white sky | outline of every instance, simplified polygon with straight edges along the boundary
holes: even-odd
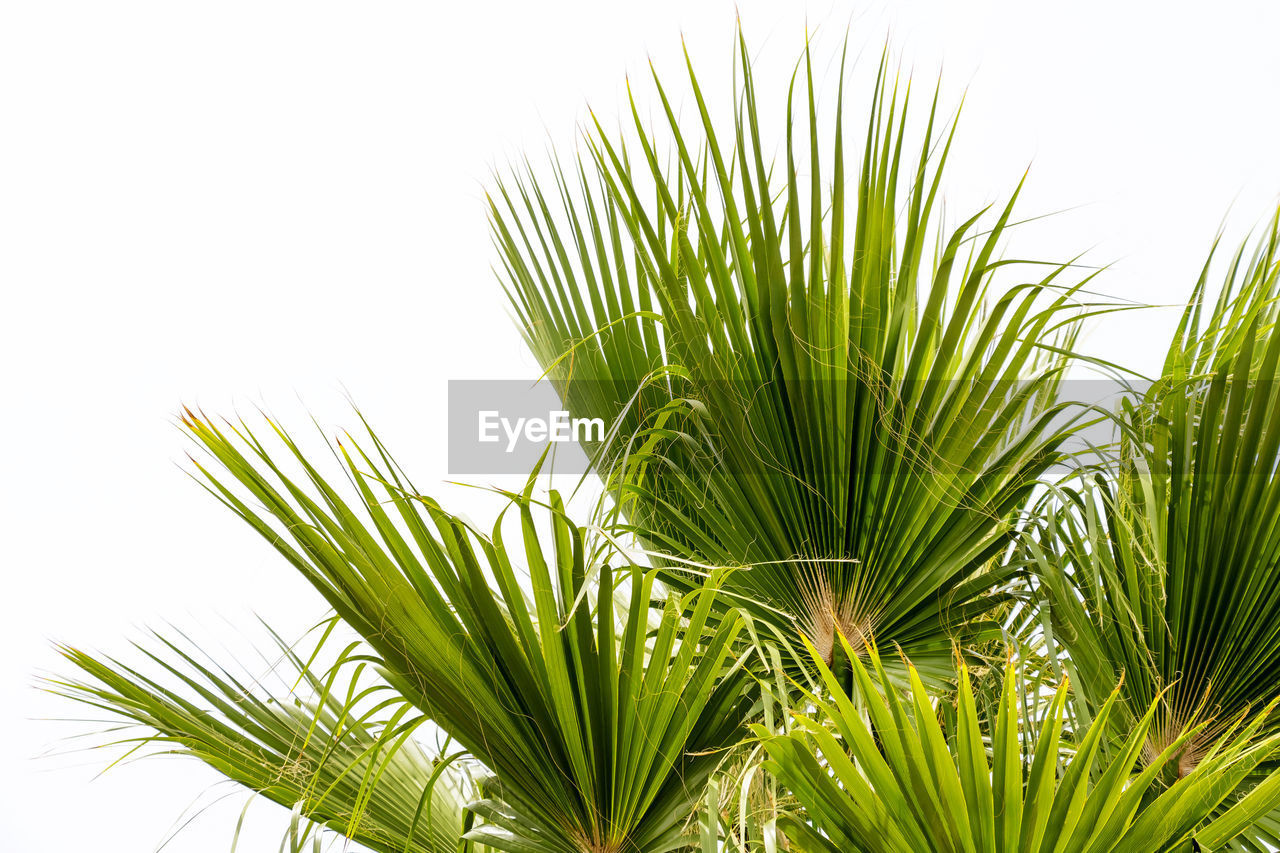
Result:
[[[145,626],[172,622],[223,643],[258,612],[288,634],[321,615],[321,602],[259,539],[185,478],[176,464],[185,447],[170,418],[182,401],[224,414],[261,400],[299,426],[304,403],[327,427],[349,423],[343,388],[357,400],[423,488],[446,478],[443,410],[446,379],[534,376],[493,277],[482,193],[490,166],[572,141],[587,101],[604,118],[619,115],[625,74],[644,75],[646,57],[678,76],[681,32],[713,92],[728,73],[736,7],[762,60],[761,98],[778,97],[809,22],[828,57],[849,23],[854,47],[875,54],[886,35],[924,84],[945,64],[949,104],[969,87],[959,144],[951,163],[947,205],[956,212],[1002,198],[1032,164],[1023,213],[1083,207],[1026,230],[1016,244],[1027,254],[1063,258],[1086,249],[1093,263],[1117,262],[1098,287],[1131,300],[1181,302],[1227,209],[1230,243],[1271,214],[1280,192],[1279,8],[1270,3],[1165,4],[972,2],[840,3],[713,2],[432,4],[428,3],[52,2],[0,5],[0,311],[3,579],[0,678],[0,847],[22,853],[148,851],[216,776],[190,761],[143,761],[90,782],[107,755],[32,760],[68,730],[36,719],[75,711],[30,688],[33,672],[56,665],[52,639],[123,654]],[[1168,310],[1103,325],[1085,341],[1091,351],[1142,368],[1156,366],[1174,318]],[[228,850],[240,795],[202,816],[165,849],[178,853]],[[275,849],[285,814],[265,804],[252,811],[242,850]],[[477,492],[438,488],[450,505],[483,514]]]

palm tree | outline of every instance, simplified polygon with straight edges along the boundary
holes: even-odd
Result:
[[[655,90],[673,162],[632,101],[633,133],[609,133],[596,121],[583,158],[545,183],[529,172],[499,181],[489,208],[504,280],[526,339],[575,416],[608,416],[615,429],[591,451],[609,501],[589,526],[572,522],[558,493],[535,498],[536,468],[490,529],[480,530],[418,491],[368,425],[327,445],[333,461],[321,465],[273,420],[225,422],[185,410],[194,476],[319,591],[332,610],[312,651],[279,642],[285,691],[236,678],[189,645],[159,634],[140,666],[64,648],[77,673],[50,687],[142,727],[118,739],[127,748],[188,754],[293,811],[286,842],[296,851],[332,832],[376,851],[627,853],[777,849],[891,851],[1163,851],[1233,844],[1280,804],[1280,774],[1269,772],[1280,738],[1268,725],[1274,625],[1235,621],[1269,614],[1274,478],[1280,443],[1268,379],[1277,369],[1274,244],[1247,268],[1245,296],[1224,295],[1206,322],[1190,308],[1159,395],[1127,412],[1122,451],[1094,491],[1061,486],[1076,407],[1059,399],[1080,321],[1113,306],[1086,302],[1072,265],[1003,260],[1015,200],[947,230],[937,201],[955,123],[941,120],[936,93],[917,133],[909,91],[881,61],[855,177],[846,177],[843,81],[829,118],[819,107],[808,50],[797,67],[786,106],[785,164],[766,158],[751,64],[740,36],[731,142],[724,146],[691,64],[688,79],[698,118],[686,126],[655,74]],[[1033,563],[1049,608],[1037,611],[1026,567]],[[1060,664],[1077,674],[1049,690],[1047,674]],[[1231,583],[1250,594],[1236,604],[1219,595]],[[1044,621],[1058,630],[1027,638],[1024,628]],[[1043,494],[1075,501],[1049,510]],[[1023,638],[1049,648],[1041,662]]]

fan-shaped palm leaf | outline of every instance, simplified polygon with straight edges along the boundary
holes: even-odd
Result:
[[[1166,770],[1170,779],[1191,773],[1230,721],[1268,705],[1280,695],[1280,510],[1280,334],[1276,329],[1280,292],[1280,240],[1275,222],[1250,255],[1245,244],[1232,259],[1227,279],[1216,301],[1206,308],[1207,263],[1181,321],[1159,381],[1122,408],[1118,463],[1079,488],[1056,493],[1063,501],[1046,515],[1043,538],[1027,545],[1042,577],[1056,637],[1069,651],[1069,664],[1086,704],[1096,707],[1123,677],[1122,704],[1115,717],[1123,734],[1144,709],[1157,702],[1156,720],[1148,735],[1147,757],[1158,755],[1197,721],[1205,721]],[[1261,851],[1280,842],[1280,820],[1271,815],[1236,842],[1242,850]]]
[[[558,168],[551,195],[532,177],[503,183],[490,211],[506,283],[527,339],[576,416],[604,416],[619,424],[619,441],[596,449],[597,469],[613,487],[628,525],[653,551],[678,558],[664,563],[664,581],[689,590],[701,582],[677,561],[748,567],[726,579],[726,602],[738,603],[789,647],[803,633],[830,656],[837,631],[900,645],[948,669],[952,634],[992,636],[995,623],[983,620],[1013,571],[988,566],[1012,541],[1016,517],[1041,476],[1061,458],[1062,425],[1054,398],[1077,307],[1059,265],[996,296],[988,289],[1005,262],[998,254],[1012,217],[1012,199],[983,230],[976,215],[948,234],[942,227],[937,194],[952,135],[931,106],[923,133],[914,138],[909,100],[881,64],[863,148],[847,164],[841,85],[831,127],[823,129],[806,53],[797,119],[787,98],[785,162],[774,164],[766,156],[750,64],[742,47],[738,103],[724,142],[691,69],[688,82],[699,117],[690,123],[678,119],[665,87],[653,78],[674,166],[662,166],[659,140],[632,104],[639,159],[633,162],[622,137],[595,127],[591,161],[579,164],[572,181]]]
[[[1198,718],[1230,720],[1246,709],[1263,707],[1280,694],[1280,475],[1280,336],[1275,326],[1280,306],[1280,239],[1274,226],[1249,259],[1241,247],[1217,302],[1204,314],[1206,276],[1201,277],[1166,360],[1164,376],[1121,413],[1120,454],[1115,469],[1093,478],[1086,489],[1061,492],[1068,500],[1050,519],[1046,541],[1054,554],[1032,546],[1049,594],[1056,632],[1068,649],[1081,688],[1096,705],[1123,676],[1132,718],[1165,691],[1155,730],[1154,750]],[[1214,731],[1211,726],[1189,749],[1184,762],[1189,767]]]
[[[340,616],[378,652],[387,681],[492,771],[488,799],[471,806],[486,821],[467,836],[503,850],[578,853],[656,853],[681,847],[704,782],[721,757],[715,751],[738,741],[746,706],[744,677],[724,668],[739,625],[732,619],[706,629],[715,594],[713,587],[668,601],[651,627],[654,574],[631,567],[622,569],[625,616],[619,624],[614,611],[615,571],[588,555],[581,530],[569,523],[554,492],[548,514],[554,546],[545,553],[540,542],[530,493],[512,497],[520,525],[528,584],[521,583],[499,519],[490,536],[483,536],[412,489],[375,437],[368,455],[350,436],[336,448],[356,496],[350,504],[321,475],[284,431],[274,430],[303,477],[295,482],[245,425],[221,427],[189,413],[183,423],[230,477],[226,483],[201,464],[212,490],[261,533],[322,592]],[[594,598],[583,591],[589,577],[600,586]]]
[[[1077,737],[1070,759],[1062,758],[1066,682],[1042,711],[1037,730],[1020,731],[1021,707],[1016,667],[1008,666],[996,718],[980,726],[967,667],[961,666],[955,731],[948,735],[939,724],[937,710],[914,668],[909,669],[912,686],[907,698],[894,689],[882,694],[866,666],[849,650],[862,708],[856,705],[825,665],[820,666],[831,699],[812,696],[821,716],[800,718],[793,734],[776,737],[761,729],[770,758],[768,766],[799,800],[805,812],[784,817],[784,827],[796,850],[873,853],[1100,853],[1152,853],[1177,849],[1193,836],[1201,849],[1213,850],[1241,826],[1280,802],[1275,779],[1255,790],[1214,823],[1202,823],[1262,761],[1280,749],[1280,736],[1254,742],[1256,725],[1232,731],[1188,777],[1164,791],[1155,787],[1158,772],[1196,732],[1188,731],[1133,776],[1156,706],[1152,706],[1106,763],[1100,762],[1099,744],[1106,736],[1115,693],[1100,707],[1094,725]],[[887,676],[873,647],[866,654],[882,685]]]

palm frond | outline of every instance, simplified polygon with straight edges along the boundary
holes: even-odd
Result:
[[[1280,696],[1280,531],[1275,522],[1280,506],[1280,340],[1280,235],[1274,222],[1250,255],[1243,245],[1230,262],[1227,278],[1216,301],[1206,309],[1207,264],[1183,315],[1166,361],[1164,376],[1120,413],[1120,451],[1113,469],[1092,478],[1083,488],[1059,492],[1060,504],[1047,515],[1043,547],[1031,545],[1047,591],[1056,632],[1067,649],[1081,690],[1096,705],[1123,679],[1130,719],[1164,694],[1153,735],[1154,751],[1198,719],[1214,719],[1225,723]],[[1189,748],[1183,764],[1193,765],[1216,731],[1212,725]]]
[[[524,548],[507,547],[501,517],[487,537],[415,492],[373,434],[364,447],[348,434],[335,448],[354,497],[348,502],[329,484],[285,431],[271,425],[288,462],[303,473],[295,481],[245,423],[222,428],[189,412],[183,423],[223,469],[222,478],[200,463],[210,489],[262,534],[323,593],[337,612],[380,655],[386,679],[493,773],[483,800],[469,807],[485,820],[467,838],[514,853],[533,850],[575,853],[673,850],[686,842],[686,826],[722,748],[738,742],[747,705],[745,676],[726,664],[739,625],[732,619],[707,628],[715,597],[714,586],[668,599],[651,625],[655,572],[596,563],[584,548],[583,532],[566,518],[560,498],[553,492],[544,514],[552,545],[544,551],[530,490],[511,498]],[[614,614],[615,593],[627,604],[621,621]]]
[[[678,118],[666,86],[654,75],[662,131],[674,162],[662,160],[662,142],[633,101],[634,134],[610,134],[598,122],[572,181],[557,167],[552,192],[530,174],[501,182],[490,212],[506,285],[527,340],[573,413],[620,422],[620,441],[595,449],[597,470],[613,489],[626,524],[653,552],[678,558],[664,563],[663,581],[686,590],[702,582],[681,569],[678,560],[745,567],[725,580],[725,602],[745,607],[791,649],[804,634],[830,656],[837,631],[899,645],[947,670],[953,634],[988,640],[1000,632],[984,615],[1006,600],[1013,569],[992,563],[1012,542],[1018,514],[1042,476],[1063,459],[1064,419],[1054,396],[1082,307],[1065,263],[1040,267],[1000,258],[1017,192],[1004,207],[945,232],[937,198],[954,128],[939,116],[936,94],[917,135],[913,99],[881,62],[861,153],[846,154],[842,82],[831,126],[822,126],[807,52],[786,103],[784,163],[768,157],[745,43],[740,40],[734,121],[722,135],[690,65],[687,83],[698,113],[692,127]],[[992,288],[999,275],[1045,269],[997,294]]]
[[[759,729],[770,757],[769,768],[793,792],[805,811],[783,817],[784,829],[798,851],[917,853],[922,850],[976,853],[1109,853],[1152,853],[1175,849],[1194,837],[1202,849],[1213,849],[1228,838],[1235,826],[1280,803],[1274,780],[1257,789],[1217,823],[1202,824],[1260,764],[1280,747],[1280,736],[1255,741],[1257,724],[1233,730],[1192,773],[1164,791],[1157,787],[1158,772],[1196,732],[1188,731],[1135,774],[1157,706],[1153,704],[1106,764],[1101,762],[1099,746],[1109,733],[1108,718],[1118,698],[1115,693],[1100,707],[1093,725],[1075,737],[1073,754],[1063,757],[1066,682],[1054,692],[1038,719],[1022,718],[1016,666],[1007,666],[997,714],[981,726],[967,667],[961,664],[955,730],[943,731],[937,710],[918,673],[910,667],[910,695],[878,689],[887,676],[874,647],[866,647],[867,666],[842,638],[853,666],[860,708],[825,665],[818,661],[831,698],[812,696],[820,715],[799,718],[796,732],[781,737]]]
[[[329,670],[317,673],[286,643],[278,642],[282,662],[271,673],[287,687],[281,691],[266,691],[261,677],[248,683],[203,658],[198,651],[157,634],[152,645],[138,647],[158,672],[151,675],[117,660],[63,647],[63,654],[80,672],[79,678],[50,680],[51,690],[142,727],[139,735],[113,730],[111,745],[128,748],[128,754],[175,754],[195,757],[257,793],[296,812],[291,827],[296,847],[320,825],[382,853],[457,853],[463,829],[464,778],[448,757],[431,755],[413,735],[425,720],[421,713],[369,673],[376,664],[358,642],[345,647]],[[320,653],[319,645],[307,660],[314,661]]]

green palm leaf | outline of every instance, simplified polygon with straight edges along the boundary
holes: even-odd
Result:
[[[1208,723],[1185,743],[1167,775],[1177,779],[1194,769],[1226,726],[1280,698],[1280,530],[1274,522],[1280,509],[1280,336],[1275,329],[1280,297],[1280,235],[1276,220],[1250,253],[1246,242],[1230,261],[1225,283],[1212,305],[1205,299],[1211,263],[1206,263],[1169,350],[1161,379],[1121,408],[1118,460],[1080,488],[1058,492],[1059,504],[1047,511],[1040,544],[1028,543],[1046,594],[1055,634],[1067,650],[1084,701],[1095,706],[1123,679],[1121,708],[1115,716],[1123,733],[1146,707],[1157,702],[1156,720],[1148,736],[1147,757],[1157,754],[1199,720]],[[1236,841],[1244,850],[1261,851],[1278,840],[1280,825],[1272,815]]]
[[[130,737],[113,736],[113,745],[129,747],[129,755],[150,748],[150,754],[191,755],[268,799],[295,810],[299,817],[352,839],[379,853],[456,853],[463,833],[464,779],[448,759],[433,758],[413,736],[426,719],[385,684],[368,678],[372,661],[357,642],[345,648],[328,672],[315,674],[287,643],[278,643],[285,665],[275,671],[286,682],[298,685],[285,694],[263,693],[260,678],[248,685],[212,664],[202,662],[198,654],[158,635],[153,648],[140,648],[160,672],[152,676],[118,661],[65,647],[62,654],[81,672],[81,678],[50,681],[50,689],[143,727],[144,732]]]
[[[1205,313],[1206,274],[1202,274],[1168,354],[1163,378],[1122,411],[1119,463],[1078,490],[1061,492],[1066,499],[1047,521],[1046,552],[1032,545],[1048,594],[1057,634],[1069,651],[1082,691],[1097,705],[1124,675],[1124,695],[1133,716],[1164,694],[1153,735],[1153,750],[1200,718],[1227,722],[1280,696],[1280,531],[1275,522],[1280,505],[1280,337],[1275,328],[1280,292],[1280,238],[1274,225],[1249,259],[1244,246],[1231,262],[1228,279],[1214,305]],[[1212,738],[1214,725],[1188,747],[1183,764],[1190,767]]]
[[[766,766],[792,791],[805,811],[784,816],[784,827],[796,850],[873,853],[1110,853],[1155,853],[1179,848],[1193,837],[1202,849],[1215,849],[1236,827],[1280,802],[1274,777],[1215,823],[1203,823],[1263,761],[1280,749],[1280,736],[1255,741],[1256,726],[1236,729],[1190,775],[1164,791],[1156,786],[1158,772],[1196,732],[1188,731],[1134,775],[1156,707],[1150,708],[1105,763],[1098,748],[1109,730],[1108,718],[1118,698],[1114,693],[1099,709],[1093,726],[1077,736],[1069,759],[1062,754],[1067,693],[1065,681],[1023,730],[1017,667],[1008,665],[996,718],[980,726],[967,666],[961,665],[954,732],[943,732],[936,709],[917,672],[909,666],[910,694],[879,690],[888,675],[873,647],[865,647],[870,669],[842,638],[853,667],[860,708],[827,667],[818,661],[830,699],[812,695],[818,717],[800,717],[795,732],[780,737],[758,728],[770,759]]]
[[[713,587],[666,601],[651,625],[655,574],[628,565],[616,572],[587,553],[582,530],[569,523],[554,492],[546,515],[552,542],[544,552],[530,494],[511,496],[523,546],[518,552],[505,545],[501,518],[487,537],[416,493],[372,434],[368,453],[349,435],[335,450],[350,482],[350,502],[324,479],[286,432],[272,426],[288,461],[303,473],[295,481],[246,425],[221,427],[189,413],[183,423],[230,478],[226,482],[201,463],[211,490],[260,532],[323,593],[337,612],[379,655],[387,681],[492,771],[486,798],[470,807],[486,821],[467,836],[501,850],[579,853],[658,853],[685,845],[685,827],[722,749],[738,741],[747,704],[744,675],[725,668],[739,626],[732,619],[707,627],[715,596]],[[615,592],[626,605],[621,621],[614,614]],[[599,585],[594,596],[583,593],[589,578]],[[517,555],[528,575],[520,577]]]
[[[786,107],[786,161],[776,165],[765,155],[750,63],[742,46],[734,121],[721,136],[691,67],[688,78],[699,118],[679,121],[662,82],[653,78],[674,163],[662,162],[658,130],[649,130],[633,102],[635,160],[623,138],[595,126],[589,161],[577,164],[572,182],[559,167],[550,193],[532,176],[502,182],[490,212],[508,289],[527,340],[575,416],[605,417],[619,423],[619,440],[595,449],[596,469],[612,487],[626,524],[661,560],[664,582],[694,590],[702,581],[679,561],[747,567],[726,579],[723,601],[744,607],[785,647],[795,650],[801,633],[831,657],[836,632],[902,645],[919,661],[949,670],[952,636],[998,637],[997,625],[981,617],[1004,600],[1013,569],[990,565],[1012,542],[1018,514],[1041,477],[1063,458],[1064,430],[1054,395],[1079,314],[1074,288],[1059,285],[1065,265],[995,294],[996,275],[1018,268],[999,256],[1013,213],[1013,199],[980,228],[981,213],[947,233],[936,201],[953,131],[930,106],[921,136],[910,130],[911,99],[881,64],[864,142],[855,160],[846,154],[842,86],[831,126],[822,127],[807,52]]]

